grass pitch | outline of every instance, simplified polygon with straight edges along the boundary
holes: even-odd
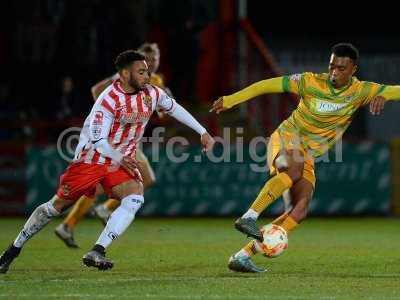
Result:
[[[138,218],[123,236],[111,246],[107,254],[116,263],[112,270],[103,272],[82,266],[81,258],[90,248],[103,228],[97,220],[85,220],[77,226],[76,239],[82,248],[75,250],[68,249],[53,233],[54,228],[61,220],[55,220],[29,242],[6,274],[0,274],[0,299],[218,299],[400,299],[400,240],[399,235],[400,219],[379,218],[307,219],[289,238],[289,249],[280,258],[270,259],[259,256],[254,259],[257,265],[267,267],[269,271],[261,275],[234,273],[227,269],[227,261],[230,255],[238,250],[247,240],[243,235],[233,229],[233,219],[156,219]],[[1,219],[0,224],[0,246],[2,251],[15,236],[25,219]],[[263,219],[258,224],[267,224],[270,219]]]

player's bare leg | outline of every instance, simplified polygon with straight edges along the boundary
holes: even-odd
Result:
[[[272,223],[283,227],[288,233],[295,229],[300,222],[306,217],[309,204],[312,198],[314,188],[312,183],[310,183],[306,178],[301,178],[290,190],[290,194],[291,204],[293,208],[276,219]],[[266,270],[258,267],[252,262],[251,257],[259,253],[255,245],[258,241],[252,240],[235,254],[230,257],[228,264],[228,268],[234,271],[240,272],[255,273],[265,272]]]
[[[303,177],[302,179],[297,182],[290,190],[291,197],[292,201],[292,208],[285,219],[283,219],[281,223],[277,224],[284,228],[288,233],[292,231],[301,222],[306,218],[308,212],[309,204],[311,200],[313,195],[314,187],[312,183]]]
[[[112,190],[113,194],[117,199],[121,199],[121,204],[111,215],[104,229],[92,250],[83,256],[83,262],[86,266],[95,267],[101,270],[106,270],[113,267],[113,262],[105,257],[105,251],[108,246],[125,231],[135,218],[136,213],[140,208],[144,201],[143,192],[143,186],[140,181],[130,180],[115,186]]]
[[[278,155],[274,161],[275,168],[279,171],[277,175],[268,180],[247,212],[242,217],[237,219],[235,223],[235,228],[249,236],[261,241],[262,241],[262,235],[256,223],[257,219],[261,212],[265,210],[267,206],[268,206],[282,195],[284,191],[292,187],[293,184],[300,180],[303,174],[304,162],[304,158],[303,153],[297,150],[289,150],[287,151],[283,151]]]
[[[143,180],[143,185],[145,191],[156,182],[156,179],[154,171],[151,166],[147,158],[141,150],[137,148],[136,155],[136,159],[138,163],[138,168],[142,176]],[[103,223],[105,225],[112,212],[119,206],[120,202],[115,199],[108,199],[105,203],[97,205],[94,210],[96,215]]]
[[[74,203],[73,201],[62,199],[55,195],[51,200],[38,206],[32,213],[24,225],[23,228],[15,240],[1,256],[0,259],[0,273],[5,273],[8,271],[9,267],[12,262],[19,254],[22,248],[26,242],[48,224],[54,217],[59,215],[63,211]]]

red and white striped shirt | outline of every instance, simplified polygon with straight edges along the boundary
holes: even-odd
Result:
[[[85,163],[106,164],[111,164],[111,158],[106,157],[95,149],[92,142],[102,139],[106,139],[110,145],[124,156],[129,156],[134,154],[137,144],[144,132],[145,127],[156,108],[160,108],[168,112],[173,112],[177,104],[174,99],[170,97],[161,89],[152,85],[146,85],[144,89],[134,94],[126,93],[122,90],[120,80],[116,80],[107,88],[103,92],[98,98],[85,122],[81,132],[78,146],[75,152],[75,156],[74,161],[84,161]]]

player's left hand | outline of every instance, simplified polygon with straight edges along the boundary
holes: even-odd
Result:
[[[210,134],[206,132],[201,137],[201,143],[203,146],[202,152],[208,152],[208,151],[212,150],[213,147],[215,143],[215,141],[211,136]]]
[[[214,101],[212,107],[209,111],[210,112],[214,112],[218,114],[228,109],[229,108],[224,107],[223,104],[223,97],[221,97]]]
[[[371,100],[369,108],[370,108],[370,113],[373,115],[379,115],[383,109],[385,104],[386,100],[384,97],[380,96],[377,96]]]

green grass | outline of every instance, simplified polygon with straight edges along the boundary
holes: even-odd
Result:
[[[331,219],[309,219],[289,237],[289,249],[280,258],[268,259],[260,256],[255,258],[255,263],[270,270],[266,273],[259,275],[232,273],[226,266],[229,255],[238,250],[246,241],[245,237],[233,229],[233,219],[151,219],[139,218],[120,239],[113,244],[107,253],[116,263],[112,270],[104,272],[82,266],[81,259],[97,238],[102,228],[96,220],[86,220],[77,227],[76,238],[82,249],[70,250],[55,237],[52,230],[61,220],[56,220],[30,241],[7,274],[0,274],[0,299],[400,299],[400,240],[399,236],[400,220],[383,218]],[[24,219],[2,219],[0,223],[0,247],[4,249],[14,237],[23,223]],[[270,222],[263,219],[260,224]]]

